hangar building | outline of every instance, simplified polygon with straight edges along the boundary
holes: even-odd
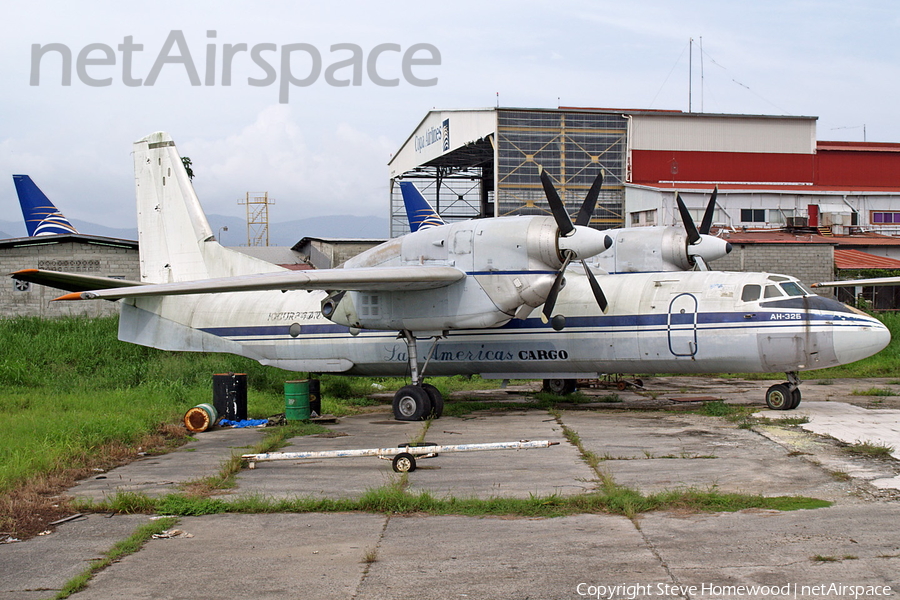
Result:
[[[713,265],[722,270],[763,270],[793,275],[808,283],[832,279],[836,269],[848,273],[865,269],[874,256],[900,260],[900,206],[900,143],[818,142],[815,117],[688,113],[672,110],[636,110],[566,107],[543,109],[497,107],[430,111],[389,161],[391,237],[410,231],[397,180],[412,180],[446,221],[492,216],[550,214],[539,180],[538,164],[548,171],[563,200],[576,211],[600,169],[604,170],[604,185],[590,223],[597,229],[678,224],[680,220],[674,195],[679,192],[698,224],[714,187],[718,190],[713,232],[731,239],[738,251]],[[777,230],[782,236],[764,235]]]
[[[507,215],[550,214],[538,178],[538,164],[549,171],[564,201],[577,208],[600,168],[605,172],[604,186],[591,222],[596,229],[677,223],[676,190],[699,219],[713,186],[720,186],[715,223],[728,228],[779,228],[789,224],[827,228],[838,234],[865,230],[888,234],[900,234],[900,144],[837,142],[819,142],[816,138],[816,117],[717,114],[582,108],[535,109],[498,107],[485,109],[430,110],[389,162],[392,238],[409,231],[397,179],[413,180],[445,220]]]

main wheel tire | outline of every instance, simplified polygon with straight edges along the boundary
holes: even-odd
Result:
[[[796,409],[800,403],[802,398],[801,396],[801,392],[799,388],[795,388],[792,392],[791,396],[792,400],[790,410]]]
[[[766,392],[765,399],[768,408],[774,410],[789,410],[793,403],[792,393],[788,385],[784,384],[777,384],[770,387]]]
[[[425,419],[432,410],[431,400],[427,391],[422,386],[408,385],[397,391],[394,397],[392,406],[395,419],[401,421],[417,421]]]
[[[421,386],[427,393],[431,402],[432,408],[430,415],[436,419],[441,417],[444,409],[444,400],[442,395],[436,387],[430,384],[424,383]]]
[[[416,470],[416,461],[414,456],[409,453],[401,453],[392,458],[392,467],[395,472],[399,473],[412,472]]]
[[[561,396],[568,395],[574,392],[576,388],[576,379],[544,379],[544,391]]]

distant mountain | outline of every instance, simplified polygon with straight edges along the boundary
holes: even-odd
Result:
[[[345,238],[387,239],[389,232],[389,222],[387,218],[379,217],[337,216],[313,217],[277,223],[269,223],[269,243],[273,246],[292,246],[304,237]],[[247,227],[246,220],[236,217],[210,214],[208,218],[213,233],[225,246],[236,246],[247,245]],[[133,240],[137,240],[137,228],[113,228],[74,219],[69,219],[79,232],[84,234]],[[0,239],[28,236],[23,222],[0,221]]]
[[[69,218],[69,220],[79,233],[106,237],[133,240],[137,240],[137,228],[114,228]]]
[[[8,221],[0,221],[0,232],[3,232],[4,237],[0,239],[5,239],[23,237],[27,236],[27,231],[23,221],[20,220],[16,222]]]

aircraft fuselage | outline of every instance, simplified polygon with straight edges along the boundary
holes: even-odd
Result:
[[[890,342],[889,331],[876,319],[828,298],[807,294],[792,277],[765,274],[704,271],[597,275],[611,302],[605,315],[594,303],[585,275],[571,272],[557,302],[558,312],[567,318],[562,332],[532,316],[492,328],[448,330],[440,338],[421,337],[418,353],[427,375],[479,374],[490,377],[588,377],[603,373],[636,372],[698,373],[803,371],[848,363],[876,353]],[[392,331],[357,329],[337,324],[321,316],[321,304],[326,292],[275,291],[125,300],[120,328],[122,340],[173,350],[232,352],[290,370],[377,376],[398,376],[408,373],[407,344]],[[468,275],[469,284],[477,287],[474,275]],[[494,277],[515,277],[498,273]]]

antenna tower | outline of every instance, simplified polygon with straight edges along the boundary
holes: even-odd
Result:
[[[247,215],[247,246],[269,246],[269,229],[268,227],[269,205],[275,203],[274,199],[270,199],[267,192],[247,192],[245,199],[238,199],[238,205],[246,205]]]

